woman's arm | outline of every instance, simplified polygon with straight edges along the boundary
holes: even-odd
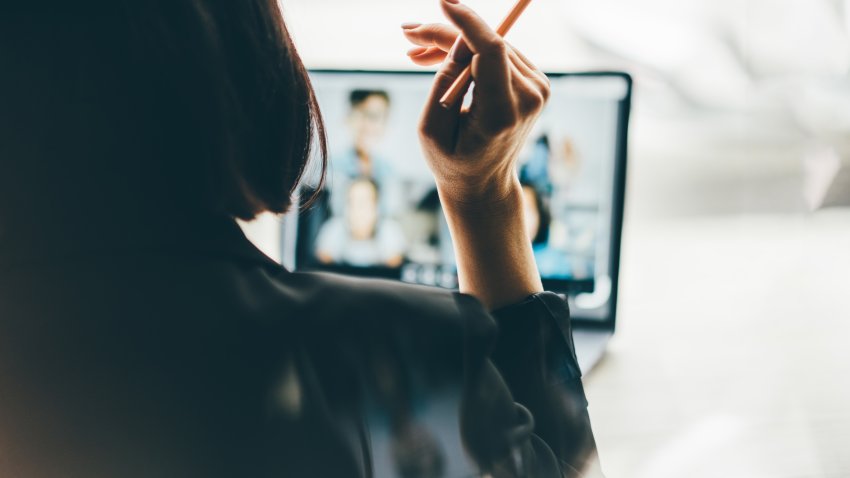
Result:
[[[466,447],[482,463],[488,463],[495,476],[514,476],[509,470],[515,465],[533,476],[598,476],[598,461],[579,370],[572,342],[567,303],[554,294],[544,293],[524,224],[521,189],[516,174],[517,157],[549,95],[549,83],[544,74],[493,32],[473,11],[449,0],[442,0],[443,9],[456,28],[443,25],[404,25],[406,37],[422,47],[409,53],[414,62],[425,65],[443,62],[421,120],[420,135],[425,155],[435,176],[456,249],[461,291],[477,297],[494,315],[500,326],[500,334],[490,359],[468,369],[462,420]],[[471,59],[475,88],[470,106],[444,109],[438,101]],[[522,439],[520,462],[513,463],[497,462],[500,438],[513,436]],[[522,435],[524,410],[530,411],[535,435]],[[447,55],[460,31],[466,41]],[[506,422],[513,423],[513,431],[506,435],[502,430],[510,427]],[[521,406],[508,410],[515,400]]]
[[[451,27],[438,25],[405,26],[406,35],[416,43],[431,46],[410,52],[411,58],[422,65],[445,60],[438,73],[420,123],[420,137],[425,155],[434,174],[457,254],[460,290],[477,297],[490,310],[518,302],[542,289],[531,246],[525,232],[521,190],[516,173],[518,154],[549,95],[549,84],[544,74],[510,46],[470,9],[451,0],[442,0],[442,6],[447,16],[458,28],[465,42],[445,54],[459,32]],[[459,105],[447,109],[438,103],[440,98],[470,62],[475,86],[472,102],[467,108]]]
[[[514,400],[530,410],[535,420],[534,432],[551,450],[557,458],[565,476],[601,477],[600,467],[578,363],[572,338],[569,310],[565,300],[553,293],[547,292],[533,296],[522,302],[494,312],[500,331],[491,359],[510,389]]]
[[[507,186],[504,196],[476,203],[467,203],[443,199],[445,211],[457,255],[460,291],[475,296],[490,310],[516,303],[533,294],[544,290],[533,257],[531,245],[526,234],[522,214],[522,196],[518,184]],[[450,195],[440,188],[441,198]]]

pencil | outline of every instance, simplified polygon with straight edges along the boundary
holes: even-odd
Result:
[[[445,108],[449,108],[457,103],[463,93],[466,89],[471,79],[471,65],[466,67],[440,100],[440,104]],[[501,23],[496,30],[497,35],[504,37],[516,23],[519,18],[533,0],[518,0],[512,9]]]

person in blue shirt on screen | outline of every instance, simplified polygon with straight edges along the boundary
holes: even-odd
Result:
[[[549,172],[551,151],[550,142],[548,134],[543,134],[532,143],[530,154],[528,158],[521,168],[520,173],[520,178],[522,182],[527,184],[532,187],[540,194],[551,195],[553,191],[553,187]]]
[[[331,210],[336,216],[345,210],[345,193],[351,181],[361,177],[372,178],[382,189],[381,212],[392,216],[400,203],[399,194],[395,186],[394,169],[390,161],[380,155],[377,150],[385,135],[391,107],[390,95],[387,91],[378,89],[355,89],[349,94],[350,110],[346,122],[351,136],[352,144],[349,149],[333,157],[331,168],[332,173],[330,189],[342,193],[332,194]]]
[[[534,255],[541,276],[545,278],[567,279],[572,277],[572,266],[571,262],[565,253],[551,248],[548,243],[550,227],[552,223],[552,217],[543,195],[530,183],[522,181],[524,215],[527,234],[532,243]]]
[[[402,265],[406,244],[406,239],[400,226],[393,220],[383,218],[379,209],[380,191],[375,181],[366,177],[361,177],[350,182],[345,197],[345,211],[329,219],[322,227],[317,240],[316,254],[319,261],[325,264],[336,264],[362,267],[381,266],[394,268]]]

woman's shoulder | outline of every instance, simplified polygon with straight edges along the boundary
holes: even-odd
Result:
[[[490,335],[495,333],[495,322],[476,298],[471,296],[440,288],[409,284],[398,281],[360,278],[336,274],[315,272],[295,272],[284,275],[280,280],[298,304],[299,316],[308,317],[310,321],[336,325],[344,328],[370,325],[391,327],[400,326],[414,329],[445,330],[453,329],[476,335]]]

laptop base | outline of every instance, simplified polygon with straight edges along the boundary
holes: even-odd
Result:
[[[594,330],[577,328],[573,330],[573,334],[576,352],[580,368],[583,374],[589,373],[593,368],[603,357],[609,341],[613,334],[613,331],[603,330]]]

